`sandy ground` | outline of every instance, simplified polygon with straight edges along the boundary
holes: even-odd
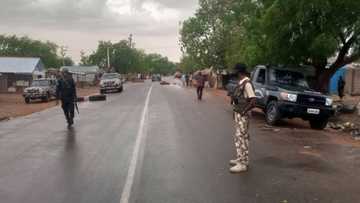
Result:
[[[28,115],[37,112],[44,110],[48,108],[53,107],[57,104],[56,103],[53,99],[51,102],[31,101],[33,102],[30,104],[26,104],[21,94],[12,94],[8,93],[10,94],[0,94],[0,121],[6,119],[22,116]],[[78,96],[87,96],[99,92],[98,87],[91,87],[87,88],[80,88],[76,91],[78,91]]]
[[[254,109],[253,112],[254,117],[263,121],[263,129],[277,132],[282,131],[291,134],[295,132],[300,129],[306,130],[310,133],[317,132],[309,128],[309,123],[300,119],[285,119],[277,126],[269,126],[265,123],[265,119],[262,110],[258,109]],[[354,140],[351,136],[349,132],[336,130],[330,128],[326,128],[323,132],[324,132],[330,137],[332,142],[335,144],[347,145],[352,146],[360,147],[360,142]],[[360,116],[358,116],[357,112],[352,114],[343,114],[334,119],[342,122],[352,122],[359,126],[360,126]],[[207,92],[223,98],[225,100],[230,104],[230,99],[227,95],[227,92],[223,90],[206,89]],[[355,104],[359,101],[360,97],[348,97],[345,103],[350,104]]]

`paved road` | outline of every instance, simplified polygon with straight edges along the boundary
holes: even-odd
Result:
[[[346,142],[340,142],[326,132],[315,132],[300,126],[293,126],[299,129],[280,128],[275,130],[263,128],[262,114],[254,114],[252,129],[251,157],[252,163],[249,173],[239,175],[228,174],[228,160],[233,158],[234,151],[231,136],[233,132],[230,107],[224,102],[223,98],[209,94],[205,94],[205,101],[199,102],[194,99],[194,90],[172,86],[161,86],[157,83],[146,82],[145,84],[128,84],[122,94],[110,94],[106,102],[84,103],[80,105],[81,113],[72,129],[67,129],[60,109],[56,108],[7,122],[0,123],[0,203],[11,203],[82,203],[103,203],[136,202],[172,203],[176,202],[193,203],[219,203],[286,202],[356,202],[360,202],[360,151],[358,147]]]

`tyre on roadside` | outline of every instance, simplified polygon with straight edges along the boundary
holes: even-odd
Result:
[[[271,100],[267,105],[265,112],[266,122],[270,125],[277,125],[281,118],[281,115],[279,109],[278,104],[276,100]]]
[[[328,121],[328,119],[321,119],[317,120],[310,120],[309,122],[312,129],[319,130],[324,130],[322,129],[326,128]]]

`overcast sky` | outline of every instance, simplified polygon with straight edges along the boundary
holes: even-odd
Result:
[[[127,39],[130,33],[133,34],[136,47],[144,49],[148,53],[159,53],[168,57],[173,61],[179,61],[181,54],[179,46],[179,23],[193,14],[197,7],[197,0],[0,0],[0,34],[9,34],[26,35],[34,39],[47,40],[53,41],[60,45],[64,45],[68,47],[68,53],[74,60],[78,61],[80,57],[80,51],[83,50],[88,53],[96,49],[98,40],[105,40],[118,41],[122,39]]]

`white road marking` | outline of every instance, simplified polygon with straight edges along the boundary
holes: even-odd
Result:
[[[136,168],[140,153],[139,154],[142,141],[144,139],[146,132],[144,132],[144,129],[146,117],[148,113],[148,109],[150,97],[152,90],[152,86],[151,86],[148,92],[146,99],[144,108],[142,112],[140,124],[138,131],[136,140],[133,153],[132,154],[130,165],[128,171],[128,173],[122,194],[121,196],[120,203],[128,203],[131,195],[131,192],[135,177]]]

